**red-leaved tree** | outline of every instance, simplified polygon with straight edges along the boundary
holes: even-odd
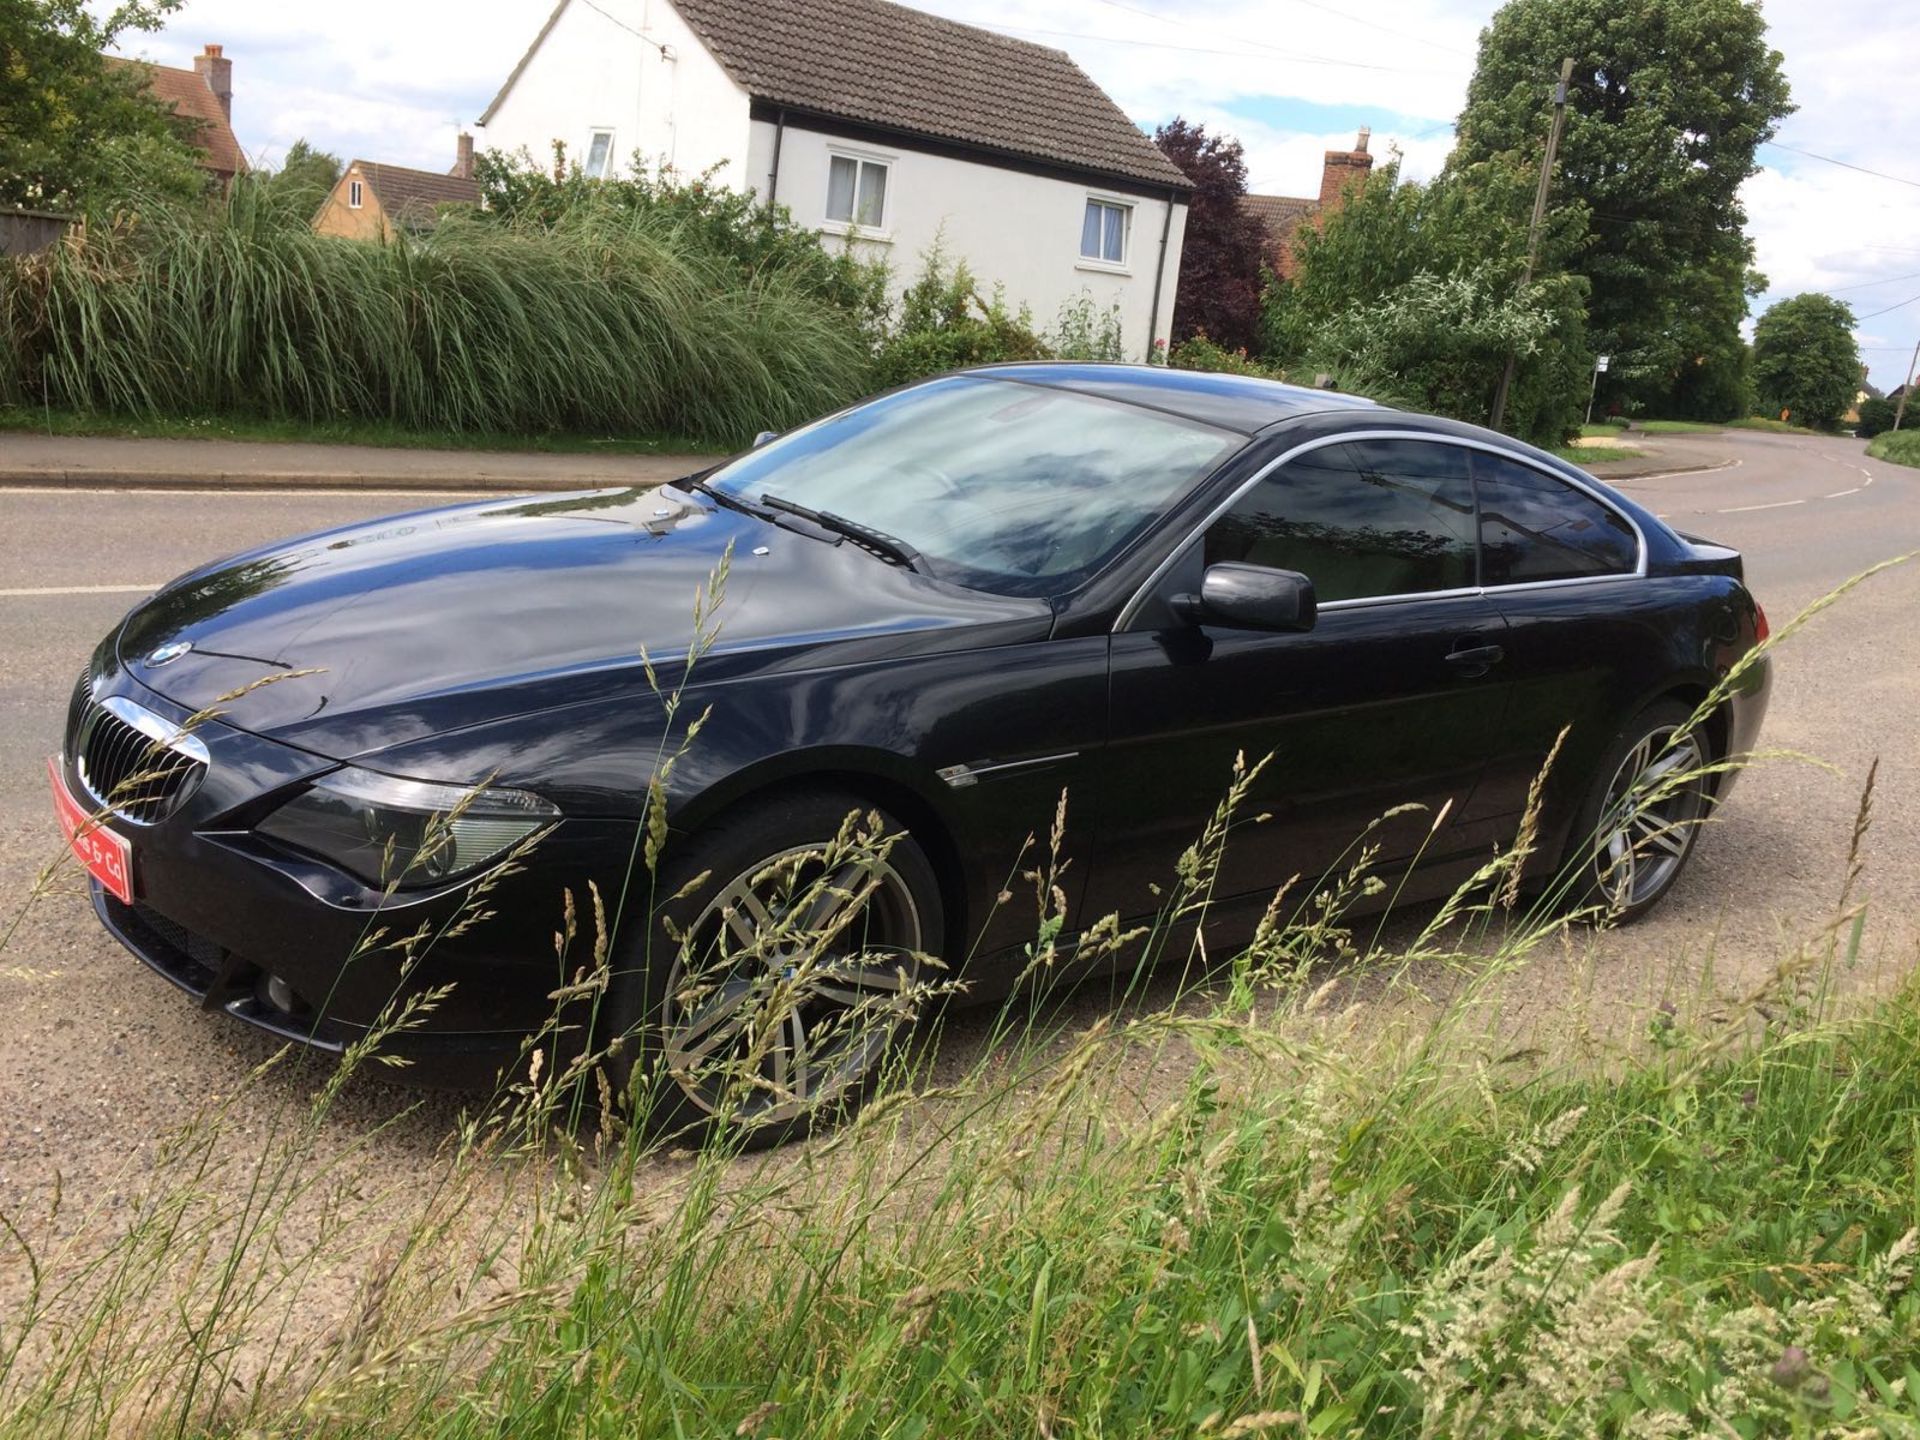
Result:
[[[1176,118],[1156,131],[1153,141],[1193,183],[1177,286],[1172,331],[1175,343],[1201,331],[1226,349],[1252,349],[1257,342],[1267,238],[1264,225],[1244,208],[1246,169],[1242,146],[1235,138],[1209,135],[1204,127]]]

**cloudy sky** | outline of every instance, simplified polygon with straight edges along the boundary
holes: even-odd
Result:
[[[925,9],[1066,49],[1145,127],[1180,114],[1237,135],[1245,144],[1253,190],[1314,194],[1323,149],[1349,147],[1358,125],[1373,127],[1376,153],[1397,144],[1412,175],[1430,175],[1446,157],[1479,34],[1496,0],[916,0]],[[1882,389],[1901,383],[1920,328],[1920,153],[1910,141],[1920,130],[1920,11],[1875,0],[1768,0],[1765,8],[1798,103],[1745,192],[1760,265],[1773,286],[1760,305],[1806,290],[1826,290],[1854,306],[1863,355]],[[298,137],[338,154],[443,169],[451,163],[455,132],[478,115],[544,20],[551,0],[188,0],[163,33],[133,37],[124,49],[161,63],[185,65],[205,41],[221,42],[235,63],[235,125],[255,163],[273,166]],[[1879,178],[1829,161],[1903,178]]]

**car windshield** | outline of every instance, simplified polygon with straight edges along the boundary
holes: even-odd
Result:
[[[709,487],[749,503],[771,497],[837,516],[896,538],[918,552],[922,569],[958,584],[1006,595],[1062,594],[1093,574],[1221,459],[1244,442],[1243,436],[1166,414],[1057,388],[979,376],[955,376],[899,391],[772,441],[708,478]]]

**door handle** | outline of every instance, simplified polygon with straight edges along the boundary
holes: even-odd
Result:
[[[1494,665],[1504,660],[1504,648],[1498,645],[1481,645],[1454,649],[1445,656],[1448,663],[1459,667],[1471,674],[1484,674]]]

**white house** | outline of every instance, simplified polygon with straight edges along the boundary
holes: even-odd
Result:
[[[544,160],[558,139],[590,175],[624,175],[632,159],[693,176],[719,166],[718,180],[787,207],[797,220],[889,260],[896,290],[910,284],[936,241],[1048,328],[1065,306],[1087,296],[1101,312],[1118,305],[1124,347],[1136,359],[1169,334],[1190,186],[1181,173],[1067,55],[881,0],[561,0],[480,119],[483,145]]]

